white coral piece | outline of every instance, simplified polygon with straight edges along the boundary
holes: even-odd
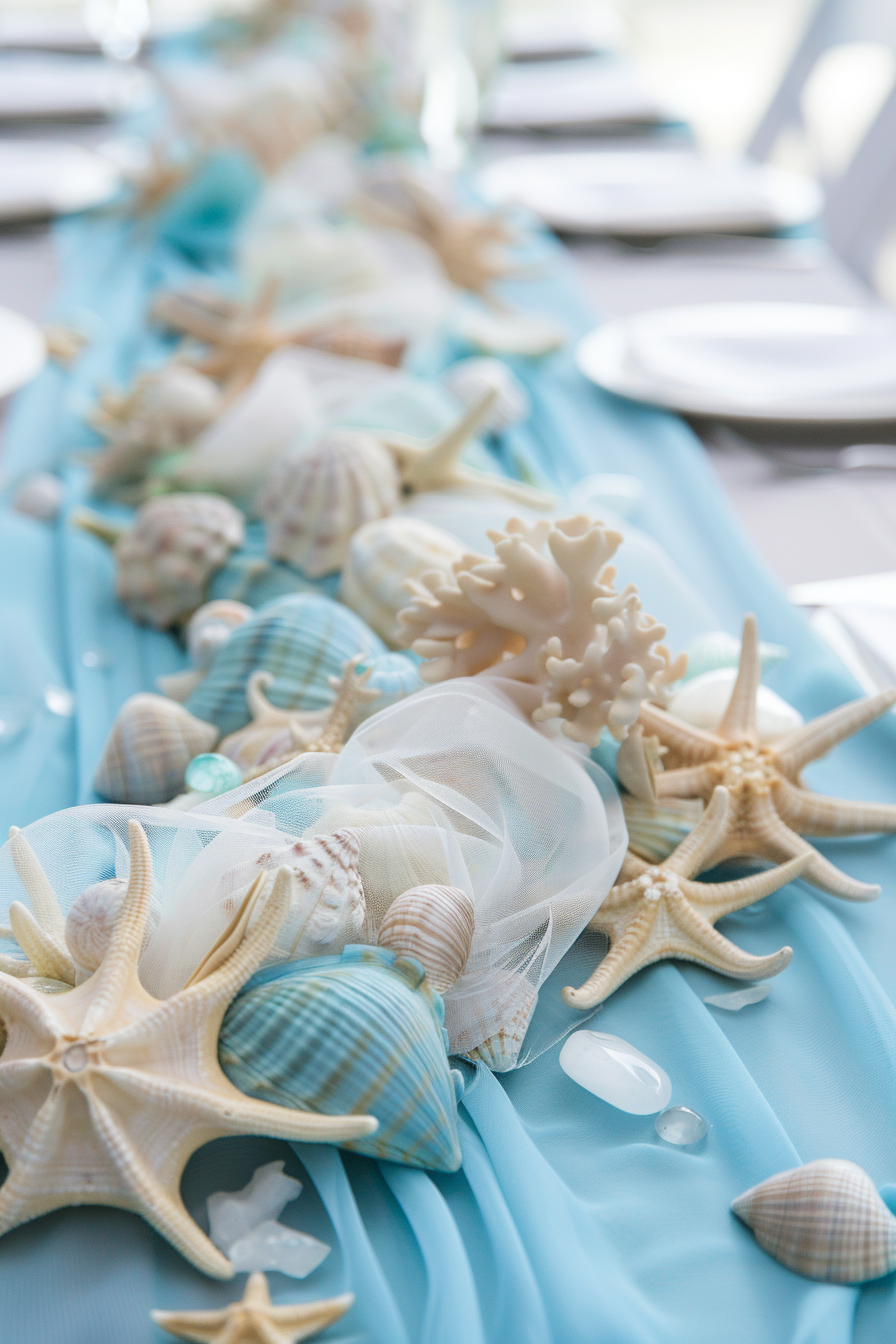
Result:
[[[407,583],[413,602],[398,615],[402,642],[425,660],[419,673],[428,683],[487,672],[541,687],[542,700],[531,716],[537,722],[562,718],[562,731],[575,741],[595,746],[605,726],[615,739],[623,740],[638,717],[642,700],[662,698],[665,687],[683,674],[683,659],[673,660],[661,642],[667,629],[643,611],[634,583],[619,592],[613,587],[615,569],[608,563],[623,539],[620,534],[582,515],[560,521],[540,520],[532,525],[512,518],[503,533],[490,531],[496,558],[467,553],[452,566],[452,575],[432,571]]]

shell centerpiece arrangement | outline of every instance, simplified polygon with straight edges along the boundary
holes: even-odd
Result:
[[[138,804],[164,803],[175,797],[182,787],[186,768],[194,756],[212,750],[220,736],[216,727],[195,717],[182,706],[169,698],[148,693],[139,693],[122,704],[111,728],[94,777],[94,787],[101,796],[115,802]]]
[[[310,1115],[244,1097],[222,1072],[217,1057],[217,1034],[228,1005],[274,944],[288,901],[288,879],[278,879],[252,932],[208,975],[167,1000],[155,1000],[141,985],[136,970],[144,935],[152,884],[151,850],[140,825],[130,822],[131,869],[127,892],[100,967],[80,986],[59,995],[41,995],[22,981],[0,973],[0,1008],[8,1039],[0,1061],[0,1144],[10,1172],[0,1191],[0,1234],[51,1210],[78,1204],[106,1204],[139,1213],[199,1269],[217,1278],[231,1278],[234,1269],[188,1215],[178,1191],[184,1168],[193,1152],[213,1137],[231,1134],[260,1134],[297,1140],[355,1139],[371,1133],[377,1124],[370,1116]]]
[[[400,613],[400,641],[424,659],[419,673],[427,683],[488,672],[535,686],[541,698],[531,713],[536,723],[561,718],[562,731],[572,739],[595,747],[604,728],[620,741],[637,721],[642,700],[661,696],[683,671],[682,659],[674,661],[661,642],[667,630],[642,610],[636,587],[631,584],[618,593],[612,585],[616,571],[608,563],[623,537],[585,515],[553,523],[510,520],[505,533],[489,533],[497,552],[494,559],[467,553],[452,565],[451,573],[434,571],[408,582],[413,602]]]
[[[376,1157],[434,1170],[455,1171],[460,1165],[455,1096],[442,1025],[442,999],[428,986],[421,964],[384,948],[348,946],[340,956],[295,963],[263,972],[235,999],[222,1026],[218,1053],[226,1075],[243,1091],[282,1103],[324,1112],[365,1110],[380,1121],[375,1138],[350,1139],[344,1147]]]
[[[806,835],[822,837],[896,831],[896,805],[842,800],[813,793],[801,785],[801,769],[883,714],[896,700],[896,689],[850,702],[764,745],[760,743],[756,722],[756,706],[761,674],[758,634],[755,617],[745,619],[740,664],[728,706],[720,724],[712,733],[698,729],[646,702],[640,708],[640,726],[667,750],[653,780],[657,800],[684,798],[708,800],[720,783],[728,789],[730,804],[725,828],[714,853],[715,862],[737,857],[754,857],[780,863],[802,854],[810,856],[804,878],[823,891],[850,900],[874,900],[881,888],[854,880],[836,867],[802,837]]]

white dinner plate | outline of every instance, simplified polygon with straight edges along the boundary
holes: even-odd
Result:
[[[809,423],[896,420],[896,313],[886,309],[787,303],[721,303],[656,310],[609,322],[582,340],[577,353],[578,368],[594,382],[621,395],[693,414],[755,420]]]
[[[34,323],[9,309],[0,307],[0,396],[5,396],[31,380],[40,370],[46,359],[46,343],[40,328]]]
[[[486,129],[514,131],[529,129],[595,128],[612,125],[656,123],[667,119],[669,114],[629,65],[614,60],[597,58],[509,64],[499,68],[483,102],[482,124]]]
[[[42,218],[83,210],[104,203],[113,197],[120,183],[120,173],[111,161],[103,155],[75,145],[59,144],[38,140],[0,140],[0,221],[9,222]]]
[[[690,151],[596,152],[522,154],[498,160],[484,168],[476,181],[481,194],[493,204],[522,204],[560,231],[638,236],[713,231],[761,231],[804,224],[818,216],[823,202],[821,190],[810,177],[743,159],[715,160]]]
[[[534,61],[586,56],[618,49],[624,41],[624,29],[616,10],[593,0],[588,12],[539,12],[514,14],[501,27],[501,47],[506,59],[517,61]]]
[[[0,121],[96,119],[119,115],[145,105],[151,97],[153,86],[152,77],[144,70],[86,57],[18,56],[11,55],[0,58]]]

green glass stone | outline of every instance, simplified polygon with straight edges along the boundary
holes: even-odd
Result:
[[[185,784],[189,790],[214,795],[219,795],[239,786],[243,781],[243,775],[236,763],[219,753],[203,753],[194,757],[185,770]]]

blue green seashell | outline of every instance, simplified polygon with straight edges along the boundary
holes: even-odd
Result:
[[[454,1083],[449,1066],[442,997],[430,988],[419,961],[384,948],[350,945],[340,955],[290,963],[259,972],[233,1001],[224,1018],[219,1038],[219,1059],[226,1076],[244,1093],[276,1104],[328,1114],[374,1114],[380,1126],[372,1136],[340,1145],[352,1151],[425,1169],[454,1172],[461,1164]]]
[[[205,679],[195,688],[186,704],[189,712],[218,727],[223,736],[243,728],[251,720],[245,697],[246,683],[251,672],[261,668],[273,674],[274,680],[266,690],[267,697],[276,707],[309,710],[321,709],[332,703],[334,695],[328,677],[341,675],[344,663],[359,652],[375,656],[387,652],[384,644],[362,619],[343,605],[318,594],[294,594],[267,604],[235,631],[216,653]]]
[[[419,664],[415,657],[395,652],[387,652],[368,658],[356,671],[362,671],[369,666],[372,671],[366,684],[369,688],[378,690],[378,698],[363,705],[364,718],[372,714],[395,703],[418,691],[425,689],[426,685],[419,676],[418,669]]]
[[[736,667],[740,659],[741,639],[723,631],[708,631],[694,638],[683,651],[687,654],[688,664],[683,680],[687,681],[701,674],[721,668]],[[762,642],[759,647],[763,672],[789,657],[789,650],[781,645]]]

